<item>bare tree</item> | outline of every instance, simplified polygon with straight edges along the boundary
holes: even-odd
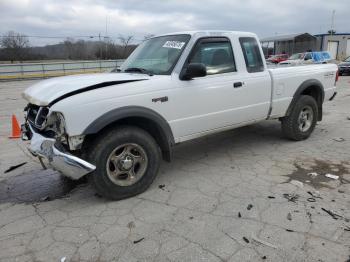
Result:
[[[71,59],[72,59],[72,58],[74,51],[74,39],[70,38],[66,38],[68,39],[65,39],[63,43],[64,45],[65,54],[66,58]]]
[[[76,41],[75,40],[71,38],[68,38],[63,42],[66,56],[69,59],[87,59],[88,55],[89,57],[86,43],[84,40],[80,40]]]
[[[124,56],[121,58],[126,58],[126,52],[128,48],[129,44],[130,45],[134,38],[135,37],[131,35],[127,36],[119,35],[118,39],[123,48],[123,52],[122,56]]]
[[[28,53],[29,51],[29,42],[28,38],[24,35],[17,33],[13,31],[9,31],[9,32],[1,37],[0,38],[0,45],[4,50],[7,54],[9,58],[9,60],[13,61],[17,60],[19,61],[23,60]]]

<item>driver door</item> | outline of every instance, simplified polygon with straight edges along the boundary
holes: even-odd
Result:
[[[186,140],[199,134],[230,126],[236,123],[244,120],[244,115],[238,116],[234,109],[235,105],[239,105],[242,98],[241,93],[243,83],[237,71],[232,47],[230,39],[226,37],[209,37],[199,39],[190,54],[184,65],[184,70],[189,63],[201,63],[205,65],[207,69],[207,76],[195,78],[188,81],[179,80],[176,85],[181,87],[181,91],[177,93],[179,97],[173,100],[178,101],[179,106],[174,113],[174,120],[169,122],[176,136],[182,141]]]

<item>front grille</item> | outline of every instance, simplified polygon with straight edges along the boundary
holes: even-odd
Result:
[[[27,113],[27,120],[33,125],[37,128],[42,129],[44,126],[46,122],[47,117],[49,112],[49,108],[47,107],[40,107],[36,105],[28,104],[27,109],[26,107]]]

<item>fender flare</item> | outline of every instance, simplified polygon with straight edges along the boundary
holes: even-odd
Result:
[[[124,107],[118,108],[107,112],[96,119],[83,131],[82,135],[90,135],[95,134],[99,132],[106,127],[120,120],[135,117],[143,118],[155,124],[160,137],[155,137],[156,140],[159,140],[161,149],[165,160],[170,162],[172,155],[172,148],[175,143],[172,131],[167,121],[159,114],[153,110],[144,107],[136,106],[128,106]]]
[[[324,101],[324,97],[325,97],[323,84],[318,80],[316,79],[310,79],[305,81],[297,88],[297,89],[289,106],[286,113],[286,116],[289,116],[294,106],[300,97],[303,92],[308,88],[312,87],[317,89],[321,97],[316,101],[318,106],[318,121],[322,121],[322,105]]]

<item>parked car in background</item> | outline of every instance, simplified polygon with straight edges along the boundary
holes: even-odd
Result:
[[[288,59],[288,55],[286,54],[276,54],[278,55],[273,55],[267,59],[267,63],[268,62],[272,63],[277,64],[284,61]]]
[[[320,51],[318,52],[310,52],[298,53],[294,54],[286,60],[279,63],[281,65],[292,65],[313,64],[321,64],[328,63],[333,59],[328,51]]]
[[[342,75],[347,73],[350,74],[350,56],[347,58],[342,62],[338,64],[339,71],[339,75]]]
[[[305,56],[305,53],[296,53],[292,55],[288,58],[288,59],[279,63],[281,65],[297,65],[301,64],[301,61],[303,61]]]

